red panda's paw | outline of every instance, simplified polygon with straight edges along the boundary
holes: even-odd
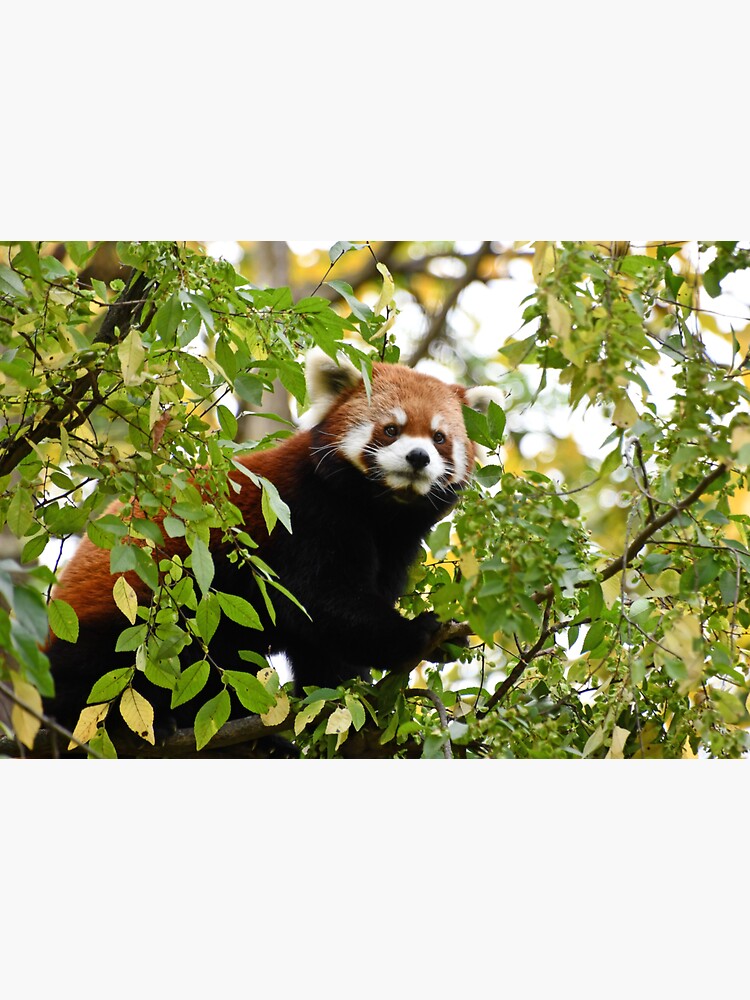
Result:
[[[434,612],[423,612],[412,621],[412,628],[418,637],[418,650],[421,655],[426,655],[435,645],[435,639],[442,626],[440,620]]]

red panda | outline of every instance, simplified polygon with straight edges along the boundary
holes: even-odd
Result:
[[[465,389],[399,365],[373,363],[369,394],[361,373],[343,356],[337,363],[316,347],[306,357],[306,381],[310,406],[296,434],[274,447],[239,460],[248,470],[271,481],[290,510],[292,534],[279,524],[269,535],[262,515],[260,490],[237,469],[230,474],[240,491],[231,498],[241,512],[246,530],[258,544],[257,553],[305,609],[306,614],[287,598],[275,598],[276,622],[269,620],[251,572],[227,558],[228,545],[217,531],[211,542],[217,590],[245,597],[261,615],[263,630],[246,629],[223,616],[209,648],[212,663],[218,665],[198,700],[170,711],[174,725],[191,725],[198,707],[222,689],[221,669],[248,669],[237,650],[286,653],[298,690],[308,685],[333,686],[356,676],[369,676],[369,668],[392,668],[420,656],[440,623],[431,612],[408,621],[395,608],[420,547],[431,527],[451,510],[475,466],[475,447],[465,431],[461,404],[485,411],[491,400],[499,402],[499,390],[484,386]],[[108,552],[84,537],[52,593],[74,607],[81,627],[75,645],[51,636],[47,647],[57,694],[44,707],[62,724],[72,729],[96,679],[109,669],[133,666],[134,653],[115,652],[116,639],[126,623],[113,598]],[[146,693],[158,715],[169,716],[170,692],[150,686]],[[151,602],[151,590],[134,574],[126,574],[144,606]],[[185,539],[165,537],[163,553],[188,555]],[[202,655],[189,646],[181,658],[188,664]],[[132,684],[137,688],[143,679],[137,670]],[[235,702],[233,716],[247,713]]]

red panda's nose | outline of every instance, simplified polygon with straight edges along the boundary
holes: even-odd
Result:
[[[406,456],[406,460],[416,472],[426,467],[430,461],[430,456],[423,448],[413,448]]]

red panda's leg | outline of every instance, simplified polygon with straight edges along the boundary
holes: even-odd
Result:
[[[406,619],[392,607],[384,606],[381,599],[371,599],[346,606],[340,603],[333,609],[310,607],[313,623],[296,620],[290,631],[294,637],[285,647],[298,689],[306,685],[333,686],[357,676],[368,678],[370,668],[396,670],[428,650],[431,638],[441,625],[433,613],[425,613],[412,620]]]

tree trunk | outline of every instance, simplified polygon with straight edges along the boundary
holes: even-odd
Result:
[[[261,406],[261,413],[252,413],[241,417],[238,422],[237,441],[258,440],[270,433],[280,429],[284,426],[276,421],[267,419],[262,413],[273,413],[286,419],[291,419],[291,414],[287,390],[276,380],[273,391],[264,394]],[[262,287],[288,287],[290,283],[290,261],[288,244],[284,241],[262,241],[257,244],[255,259],[258,265],[256,284]]]

